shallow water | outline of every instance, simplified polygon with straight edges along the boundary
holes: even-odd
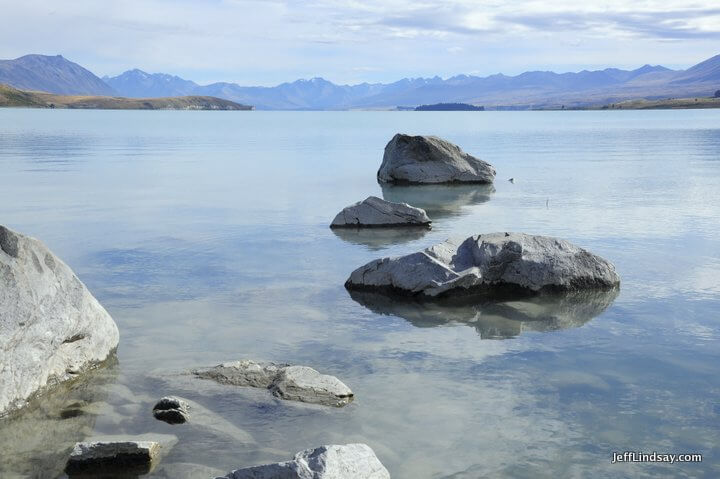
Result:
[[[116,364],[39,402],[23,416],[0,423],[0,477],[62,478],[63,462],[75,441],[94,434],[161,432],[176,435],[179,440],[151,477],[207,477],[239,467],[287,459],[299,450],[327,443],[367,442],[396,478],[557,477],[720,477],[720,111],[504,112],[145,112],[0,110],[0,223],[41,239],[74,269],[118,323],[122,335]],[[564,237],[614,262],[623,279],[620,294],[478,305],[421,305],[348,294],[342,286],[351,270],[376,257],[409,253],[447,238],[494,231],[520,231]],[[441,135],[493,164],[499,173],[494,187],[380,187],[374,179],[384,146],[395,132]],[[342,378],[356,393],[356,401],[340,410],[277,401],[263,391],[229,388],[173,375],[178,370],[244,358],[300,363]],[[430,231],[363,233],[331,231],[327,226],[339,209],[371,194],[427,208],[435,223]],[[151,418],[153,402],[165,394],[181,395],[222,416],[210,428],[196,422],[174,427]],[[699,452],[705,456],[701,464],[611,464],[612,451]]]

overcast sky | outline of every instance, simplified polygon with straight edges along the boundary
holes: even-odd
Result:
[[[82,0],[0,0],[3,27],[0,31],[0,58],[14,58],[28,53],[61,54],[100,75],[115,75],[132,68],[174,74],[203,83],[230,81],[246,85],[271,85],[300,78],[320,76],[337,83],[386,82],[406,77],[449,76],[464,73],[484,76],[495,73],[517,74],[527,70],[574,71],[609,67],[635,68],[648,63],[683,69],[720,52],[720,1],[636,0],[474,0],[425,1],[421,0],[260,0],[124,0],[120,1]]]

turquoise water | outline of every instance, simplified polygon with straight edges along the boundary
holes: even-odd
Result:
[[[145,112],[0,110],[0,223],[41,239],[74,269],[119,324],[121,339],[117,363],[87,381],[44,399],[23,417],[0,423],[0,469],[5,477],[62,477],[62,464],[75,441],[94,434],[157,432],[176,435],[179,440],[152,475],[173,478],[172,466],[188,472],[186,477],[207,477],[212,471],[187,464],[210,466],[216,472],[289,458],[297,451],[326,443],[366,442],[396,478],[557,477],[720,477],[720,111],[504,112]],[[448,238],[495,231],[518,231],[564,237],[612,261],[623,278],[619,294],[458,307],[393,303],[382,298],[350,296],[342,286],[352,270],[374,258],[411,252]],[[261,390],[235,389],[179,379],[171,373],[244,357],[308,365],[341,379],[355,391],[356,401],[341,410],[278,402]],[[397,132],[441,135],[494,165],[499,173],[494,187],[380,187],[374,178],[386,143]],[[326,226],[341,208],[371,194],[424,207],[435,223],[428,232],[335,233]],[[173,427],[151,418],[153,402],[167,393],[184,396],[224,417],[223,431],[191,423]],[[611,464],[612,452],[703,453],[700,464]]]

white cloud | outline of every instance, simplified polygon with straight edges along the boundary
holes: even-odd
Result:
[[[441,2],[398,0],[310,0],[306,2],[286,0],[128,0],[117,2],[27,0],[3,5],[4,28],[0,32],[0,57],[9,58],[28,53],[62,54],[102,74],[115,74],[132,67],[178,74],[202,82],[225,80],[249,84],[271,84],[302,77],[322,76],[341,82],[356,78],[359,64],[366,68],[368,81],[389,81],[405,76],[451,75],[473,71],[514,73],[535,68],[565,70],[610,66],[635,67],[648,62],[685,67],[717,53],[717,41],[720,36],[720,7],[710,0],[690,3],[678,0],[633,2],[619,1],[496,1],[452,0]]]

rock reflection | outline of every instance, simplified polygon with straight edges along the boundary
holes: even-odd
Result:
[[[491,196],[495,191],[494,186],[481,184],[469,185],[399,185],[381,184],[383,198],[388,201],[397,202],[404,202],[416,207],[424,209],[432,220],[461,215],[464,207],[484,203],[490,200]]]
[[[70,451],[76,442],[83,440],[92,433],[97,415],[93,413],[93,405],[103,404],[108,395],[106,386],[115,382],[118,374],[117,359],[114,357],[106,362],[106,367],[86,373],[80,379],[59,384],[46,394],[34,400],[22,410],[0,420],[0,477],[5,478],[38,477],[62,477]]]
[[[618,289],[604,291],[590,291],[551,295],[542,295],[519,299],[492,301],[483,300],[472,304],[469,299],[424,301],[364,291],[351,291],[350,295],[352,299],[376,313],[401,317],[417,327],[432,327],[455,323],[461,323],[473,326],[483,339],[504,339],[516,337],[525,331],[533,331],[544,332],[579,327],[600,314],[611,305],[619,293]]]
[[[355,244],[363,245],[372,250],[378,250],[392,245],[404,243],[420,239],[431,230],[427,227],[406,227],[360,228],[333,228],[332,230],[335,235],[344,241]]]

